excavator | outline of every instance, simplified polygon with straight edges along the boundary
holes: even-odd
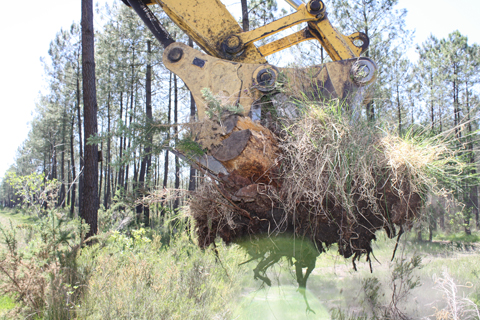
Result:
[[[214,95],[220,95],[227,98],[225,102],[232,104],[241,104],[244,108],[244,113],[254,117],[259,115],[249,111],[264,94],[274,89],[280,72],[284,74],[301,89],[314,83],[319,95],[330,98],[347,99],[354,97],[354,92],[374,81],[377,67],[371,59],[359,56],[369,47],[369,38],[363,33],[359,32],[346,36],[337,31],[330,23],[325,5],[321,0],[312,0],[306,4],[298,0],[286,0],[297,12],[245,33],[220,0],[122,0],[134,9],[164,48],[163,61],[165,67],[181,78],[190,90],[196,102],[200,120],[205,114],[205,102],[201,90],[208,87]],[[266,57],[307,40],[318,40],[333,61],[321,66],[311,67],[299,73],[287,68],[278,68],[267,63]],[[173,40],[149,8],[150,4],[159,4],[164,11],[205,53]],[[263,45],[257,48],[255,42],[302,23],[307,23],[307,27],[290,35]]]
[[[237,213],[238,227],[224,233],[209,217],[196,217],[200,246],[205,248],[214,243],[217,234],[227,243],[236,241],[243,235],[272,234],[271,226],[275,224],[276,216],[286,216],[280,207],[267,196],[271,189],[279,190],[284,182],[281,178],[281,154],[275,129],[268,126],[270,111],[263,110],[265,96],[273,102],[274,106],[282,117],[295,118],[296,109],[281,96],[303,96],[313,101],[331,100],[335,99],[352,112],[351,107],[365,102],[365,91],[375,80],[377,67],[374,61],[361,55],[369,46],[369,38],[361,32],[344,35],[331,25],[325,4],[320,0],[311,0],[307,3],[297,0],[286,0],[296,12],[249,31],[244,31],[220,0],[121,0],[134,10],[164,48],[163,63],[166,68],[181,78],[190,91],[196,103],[198,115],[195,138],[206,154],[186,159],[214,181],[214,186],[225,199],[224,203]],[[270,284],[265,274],[267,268],[284,256],[288,257],[296,269],[296,276],[300,289],[305,289],[307,278],[315,266],[315,260],[321,250],[317,248],[300,250],[301,244],[283,251],[275,245],[270,249],[251,243],[245,245],[253,257],[261,260],[254,271],[256,278]],[[307,40],[318,41],[331,58],[331,62],[304,68],[280,68],[268,63],[266,57]],[[198,50],[179,42],[175,42],[150,9],[153,4],[159,5],[164,11],[198,46]],[[221,101],[221,105],[242,106],[234,112],[228,112],[213,119],[209,105],[209,99],[205,90]],[[306,27],[289,35],[264,44],[257,47],[256,42],[302,23],[306,23]],[[171,150],[176,154],[189,158],[180,150]]]
[[[214,175],[236,173],[257,181],[272,183],[272,179],[268,173],[274,171],[277,150],[270,130],[258,124],[262,117],[262,97],[278,93],[281,81],[289,94],[306,93],[313,100],[337,99],[348,105],[362,104],[366,89],[375,79],[377,67],[374,61],[361,55],[369,47],[369,39],[364,33],[358,32],[348,35],[341,34],[330,22],[325,4],[320,0],[311,0],[306,4],[299,0],[285,0],[297,11],[253,30],[244,32],[238,23],[220,0],[121,0],[136,12],[164,48],[163,63],[166,68],[181,78],[190,91],[196,103],[199,121],[206,117],[205,109],[207,104],[203,90],[207,89],[226,105],[241,105],[240,122],[238,116],[225,120],[227,129],[221,137],[221,145],[204,157],[193,161]],[[279,68],[267,62],[266,57],[307,40],[318,41],[331,58],[332,62],[306,68]],[[158,4],[164,11],[203,51],[197,50],[182,43],[174,41],[148,6]],[[258,47],[255,42],[302,23],[308,24],[305,28],[289,35]],[[248,140],[253,140],[252,135],[263,141],[260,147],[262,153],[255,152]],[[291,106],[284,107],[283,113],[292,116]],[[265,144],[272,146],[265,149]]]

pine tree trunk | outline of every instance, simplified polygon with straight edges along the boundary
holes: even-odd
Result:
[[[106,211],[109,207],[110,197],[110,192],[111,183],[110,179],[111,173],[111,164],[110,166],[111,158],[110,160],[111,154],[111,145],[110,130],[111,132],[110,123],[110,93],[108,94],[107,105],[107,138],[108,136],[107,143],[107,166],[105,176],[105,181],[106,183],[104,197],[104,207]]]
[[[399,85],[397,82],[396,89],[397,96],[396,98],[397,102],[398,120],[398,135],[401,136],[402,134],[402,120],[401,107],[399,93]]]
[[[127,161],[125,162],[123,187],[126,194],[128,191],[128,183],[129,173],[130,161],[128,161],[128,157],[127,156]],[[132,107],[133,101],[133,92],[132,90],[131,97],[131,102],[129,108],[127,104],[127,106],[125,114],[125,124],[129,129],[130,127],[131,121],[131,117],[132,116],[128,117],[129,113],[131,114],[133,106]],[[123,140],[124,145],[123,147],[125,152],[130,149],[130,139],[128,139],[128,146],[127,143],[127,137],[125,134],[124,138],[124,142]],[[128,107],[130,110],[130,112],[127,112]],[[130,122],[127,120],[130,119]]]
[[[71,124],[70,145],[70,149],[72,176],[73,181],[71,187],[70,216],[72,218],[74,218],[75,211],[76,191],[77,179],[75,167],[74,145],[74,122],[75,118],[72,114]]]
[[[167,149],[165,150],[164,167],[163,188],[167,188],[168,182],[169,160],[169,150]],[[171,125],[171,107],[172,79],[172,74],[170,71],[169,88],[168,108],[167,119],[167,125]],[[169,143],[170,139],[170,128],[168,128],[167,137],[167,143]],[[162,209],[162,214],[163,216],[164,212]]]
[[[102,153],[103,149],[103,142],[102,140],[100,147],[98,162],[100,162],[99,175],[98,190],[98,194],[99,204],[100,206],[100,201],[102,188],[103,184],[103,159],[100,158],[100,154]],[[103,127],[102,130],[103,132]]]
[[[49,179],[50,180],[57,179],[57,151],[56,140],[54,137],[52,146],[51,169],[51,173]]]
[[[133,114],[134,112],[134,93],[135,93],[134,89],[135,83],[134,79],[135,65],[135,47],[133,47],[132,50],[132,63],[131,67],[132,67],[131,81],[130,86],[131,84],[130,97],[130,108],[129,117],[128,128],[131,128]],[[128,184],[129,172],[130,164],[129,160],[126,164],[125,176],[124,187],[126,193],[128,190]],[[129,137],[128,142],[128,144],[125,150],[130,150],[131,144],[131,140]],[[127,120],[127,113],[126,115],[126,120]],[[126,122],[125,120],[125,125],[127,122],[127,121]],[[125,145],[125,140],[124,143]]]
[[[189,181],[188,190],[191,191],[195,190],[196,186],[196,171],[193,165],[190,166]],[[196,107],[194,99],[192,93],[190,93],[190,117],[191,121],[195,121],[196,111]],[[191,38],[189,38],[189,46],[193,48],[193,42]],[[243,1],[245,1],[245,6],[246,4],[246,0],[242,0],[242,10],[243,8]],[[247,21],[248,23],[248,19],[247,17]],[[248,15],[248,10],[247,13]]]
[[[143,159],[142,159],[140,171],[139,176],[139,187],[142,192],[146,193],[148,188],[145,185],[145,175],[149,173],[151,165],[151,147],[153,140],[152,130],[153,118],[151,99],[152,92],[151,83],[152,77],[150,57],[151,55],[151,41],[147,40],[147,47],[148,61],[146,71],[146,140]],[[149,226],[150,215],[149,206],[144,207],[140,203],[137,207],[137,216],[141,215],[143,209],[143,219],[145,226]]]
[[[178,76],[174,75],[174,132],[175,146],[177,145],[178,141],[178,125],[177,127],[178,121],[178,92],[177,77]],[[174,188],[178,190],[180,185],[180,165],[179,158],[177,154],[175,154],[175,183]],[[177,197],[176,196],[173,207],[174,210],[178,209],[179,205],[179,200],[181,200]]]
[[[124,171],[123,170],[124,167],[122,163],[123,159],[123,152],[124,140],[122,135],[120,135],[119,140],[119,162],[120,164],[118,173],[118,177],[116,185],[116,189],[118,189],[122,188],[123,184]],[[120,92],[120,104],[119,119],[122,119],[123,115],[123,92],[124,91]]]
[[[82,68],[83,88],[84,110],[84,132],[85,158],[84,183],[83,198],[84,202],[81,216],[90,227],[90,229],[86,236],[87,239],[97,233],[98,195],[98,147],[94,144],[87,144],[89,138],[97,135],[97,107],[96,94],[95,71],[94,48],[93,8],[92,0],[82,0]]]
[[[471,115],[469,96],[468,83],[466,85],[466,98],[467,120],[468,138],[469,142],[468,144],[469,160],[471,168],[470,169],[470,174],[472,177],[476,176],[477,171],[476,167],[474,146],[473,129]],[[476,225],[477,229],[480,225],[479,225],[478,192],[478,185],[474,182],[470,182],[468,187],[469,192],[467,204],[467,209],[469,212],[469,218],[471,219],[475,216]]]
[[[67,186],[69,186],[71,185],[71,181],[70,160],[67,160],[67,169],[68,167],[67,174]],[[71,192],[70,188],[66,193],[66,205],[69,206],[71,205]]]
[[[434,108],[433,91],[433,73],[432,71],[430,75],[431,77],[430,81],[431,83],[431,93],[430,97],[431,101],[430,100],[431,106],[430,105],[431,118],[431,129],[433,132],[434,128]]]
[[[77,87],[76,95],[77,101],[77,115],[78,119],[79,153],[79,177],[78,181],[79,188],[78,192],[79,214],[83,211],[83,195],[84,173],[84,161],[83,146],[82,123],[81,119],[80,100],[80,88],[79,84],[80,82],[78,76],[76,81]]]
[[[241,0],[242,14],[242,23],[243,31],[245,32],[249,31],[249,22],[248,11],[247,0]]]
[[[66,202],[66,198],[65,177],[65,154],[66,150],[65,146],[66,138],[66,109],[64,109],[64,112],[62,118],[62,143],[61,150],[62,150],[60,163],[61,167],[60,171],[61,177],[60,176],[61,182],[61,186],[59,194],[59,205],[61,205],[63,209],[64,207],[65,209]]]

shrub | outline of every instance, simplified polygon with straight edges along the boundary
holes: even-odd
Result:
[[[161,237],[153,234],[152,239],[148,238],[144,229],[132,231],[132,237],[116,232],[109,236],[105,244],[83,249],[79,260],[80,268],[92,268],[87,292],[78,309],[80,318],[85,319],[206,319],[225,318],[230,314],[235,295],[240,289],[238,275],[245,269],[237,267],[242,258],[237,249],[232,247],[227,251],[224,246],[218,247],[218,257],[210,250],[202,250],[183,232],[170,241],[170,245],[163,245]]]
[[[88,227],[76,220],[68,221],[66,217],[51,210],[50,213],[35,225],[20,225],[16,227],[30,229],[33,235],[31,240],[26,248],[19,248],[15,228],[11,225],[9,229],[0,227],[6,249],[0,255],[0,291],[1,295],[12,294],[16,297],[18,304],[17,313],[30,317],[37,316],[46,319],[69,319],[72,315],[74,302],[80,295],[83,282],[82,276],[77,272],[75,258],[80,247],[81,237]]]

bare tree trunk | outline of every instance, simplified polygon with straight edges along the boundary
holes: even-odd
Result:
[[[175,146],[177,146],[178,140],[178,125],[177,127],[178,121],[178,92],[177,77],[178,76],[174,75],[174,132]],[[180,183],[180,165],[179,158],[177,154],[175,154],[175,189],[179,189]],[[173,207],[174,210],[178,209],[179,205],[179,200],[181,200],[177,197],[176,196]]]
[[[59,204],[63,207],[61,208],[65,208],[66,204],[66,198],[65,177],[65,154],[66,150],[65,145],[66,141],[65,137],[66,133],[65,124],[65,115],[63,119],[62,138],[62,150],[60,163],[61,167],[60,169],[61,179],[61,186],[59,200]]]
[[[57,179],[57,151],[56,140],[54,137],[52,147],[51,167],[51,170],[49,178],[49,180]]]
[[[70,160],[67,160],[67,186],[69,187],[71,184],[71,177],[70,164]],[[66,205],[69,206],[71,205],[71,193],[69,189],[66,193]]]
[[[83,193],[84,171],[84,162],[83,147],[82,124],[81,118],[80,101],[80,87],[79,83],[80,83],[78,76],[76,81],[77,88],[77,92],[76,96],[77,100],[77,109],[78,125],[79,147],[79,177],[78,181],[79,188],[78,192],[79,214],[83,211]]]
[[[107,132],[108,136],[107,145],[107,165],[105,177],[106,187],[105,185],[104,204],[105,211],[109,208],[111,184],[110,178],[111,174],[111,164],[110,166],[111,158],[110,160],[111,154],[111,147],[110,130],[111,132],[110,123],[110,93],[108,94],[107,105]]]
[[[72,178],[73,182],[71,186],[71,199],[70,203],[71,205],[70,210],[70,214],[71,218],[74,218],[75,209],[76,193],[76,182],[77,180],[75,167],[74,146],[74,116],[72,116],[71,123],[70,145],[70,149],[71,157],[70,162],[71,160]]]
[[[167,188],[168,184],[169,159],[169,153],[168,146],[165,150],[164,165],[164,172],[163,183],[162,185],[164,189]],[[168,103],[167,122],[167,126],[171,125],[171,108],[172,78],[172,73],[170,72],[169,86]],[[167,139],[166,139],[168,144],[170,143],[170,127],[168,127],[167,135]],[[161,209],[161,215],[163,216],[165,214],[165,210]],[[164,208],[167,205],[164,203],[161,204]],[[162,196],[162,200],[166,199]]]
[[[98,190],[98,194],[99,204],[100,206],[100,201],[102,188],[103,184],[103,159],[100,158],[100,154],[102,153],[103,149],[103,141],[102,141],[100,146],[100,150],[98,156],[98,162],[100,162],[99,175]],[[103,132],[103,127],[102,130]]]
[[[242,24],[243,30],[244,32],[249,31],[249,22],[248,11],[247,0],[241,0],[242,14]]]
[[[195,190],[196,186],[196,171],[193,165],[190,166],[189,183],[188,190],[192,191]],[[192,93],[190,93],[190,115],[191,121],[195,120],[196,111],[196,107],[194,99]],[[189,46],[193,48],[193,42],[191,38],[189,38]],[[247,0],[242,0],[242,10],[243,8],[243,1],[247,2],[245,1]],[[248,22],[248,17],[247,19],[247,24]]]
[[[65,163],[66,141],[66,121],[67,117],[66,110],[66,105],[65,107],[62,116],[62,132],[61,130],[62,137],[61,152],[60,167],[61,165],[60,171],[61,189],[60,187],[59,195],[58,204],[62,206],[62,208],[65,208],[66,204],[66,200],[65,173]]]
[[[152,77],[150,56],[151,58],[151,42],[149,39],[147,42],[147,47],[148,61],[146,71],[146,140],[144,152],[144,156],[142,160],[139,177],[139,186],[142,192],[146,192],[148,187],[145,186],[145,175],[149,173],[151,165],[151,147],[153,140],[152,128],[153,121],[153,117],[151,101],[151,96],[152,92],[151,83]],[[137,216],[141,214],[143,208],[143,218],[145,226],[149,226],[150,215],[149,206],[143,207],[143,205],[137,205]]]
[[[468,133],[468,144],[467,146],[469,154],[470,170],[470,174],[472,177],[476,176],[477,171],[476,167],[474,146],[473,129],[472,125],[470,105],[469,97],[468,82],[466,85],[466,99],[467,119],[468,127],[467,125]],[[480,226],[479,221],[478,195],[478,187],[476,183],[469,181],[472,179],[468,179],[469,185],[467,189],[469,193],[467,196],[468,197],[467,206],[468,214],[470,219],[469,220],[475,217],[476,225],[477,229]]]
[[[82,28],[82,68],[83,88],[84,110],[84,134],[85,156],[84,187],[83,193],[84,199],[83,210],[80,215],[91,228],[85,237],[87,238],[97,233],[98,207],[98,149],[96,144],[87,144],[89,138],[97,135],[97,107],[96,94],[95,71],[94,48],[93,8],[92,0],[82,0],[82,18],[81,22]]]
[[[397,95],[396,99],[397,101],[398,119],[398,135],[401,136],[402,132],[402,119],[401,106],[399,94],[399,85],[397,82],[396,87],[396,91]]]
[[[165,152],[164,169],[163,188],[166,188],[168,184],[168,179],[169,159],[169,153],[168,148]],[[171,101],[172,81],[172,73],[170,73],[169,88],[169,95],[168,108],[167,121],[167,125],[170,125],[171,121]],[[170,139],[170,129],[169,127],[167,134],[167,141],[171,140]]]
[[[116,187],[121,188],[122,188],[123,184],[123,180],[124,174],[122,160],[123,162],[123,152],[124,140],[122,135],[120,135],[119,140],[119,159],[120,165],[118,173],[118,177],[116,185]],[[124,91],[120,92],[120,110],[119,119],[122,119],[123,115],[123,92]]]
[[[131,78],[130,105],[130,109],[128,127],[129,128],[131,127],[134,110],[134,99],[135,91],[134,89],[135,85],[134,81],[135,63],[135,47],[133,47],[132,50],[132,71]],[[130,161],[129,160],[126,164],[125,176],[124,187],[126,193],[128,190],[128,181],[130,165]],[[131,140],[129,137],[127,148],[124,150],[130,150],[131,144]],[[127,118],[127,113],[126,115],[126,120]],[[127,121],[124,122],[127,123]]]

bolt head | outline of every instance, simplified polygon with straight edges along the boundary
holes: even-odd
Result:
[[[276,77],[274,71],[270,69],[266,68],[261,70],[260,70],[257,75],[257,82],[260,87],[269,88],[275,84]]]
[[[272,79],[272,75],[268,72],[264,73],[263,73],[260,78],[262,79],[260,80],[264,82],[268,81]]]
[[[234,36],[227,38],[227,46],[230,48],[235,48],[239,46],[240,42],[239,38],[235,36]]]
[[[321,8],[321,4],[317,1],[313,1],[312,3],[311,1],[310,7],[312,11],[319,11]]]
[[[231,35],[225,40],[223,44],[224,48],[225,51],[230,54],[235,54],[241,51],[242,47],[243,47],[241,39],[237,36],[235,35]]]
[[[183,50],[180,48],[173,48],[168,54],[168,58],[170,62],[177,62],[182,58],[183,54]]]

